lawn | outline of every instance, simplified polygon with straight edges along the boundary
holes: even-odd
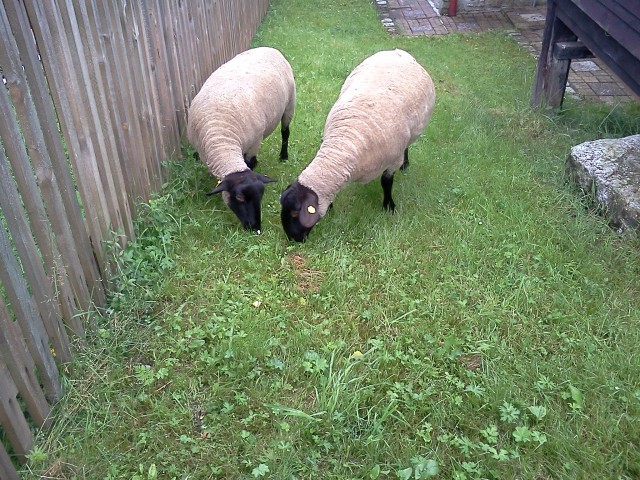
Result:
[[[274,0],[253,44],[278,47],[293,65],[299,98],[291,132],[289,161],[279,162],[279,133],[264,142],[257,171],[280,180],[267,186],[263,204],[263,235],[247,233],[219,197],[205,196],[215,182],[185,145],[185,158],[168,166],[172,176],[161,195],[141,208],[137,242],[124,251],[112,246],[118,261],[117,288],[89,346],[78,356],[65,378],[66,397],[57,408],[53,429],[40,435],[23,478],[108,479],[497,479],[640,479],[640,241],[615,233],[566,180],[563,164],[571,146],[589,140],[640,132],[639,105],[591,105],[568,98],[560,115],[546,115],[528,108],[536,61],[508,35],[499,32],[414,38],[387,35],[368,0]],[[303,245],[288,242],[280,224],[279,195],[312,158],[319,145],[324,121],[345,77],[365,57],[381,49],[409,50],[430,73],[436,85],[437,102],[430,125],[410,150],[410,167],[395,176],[395,216],[383,211],[380,182],[346,187]]]

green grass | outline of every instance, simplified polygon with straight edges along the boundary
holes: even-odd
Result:
[[[186,148],[186,159],[171,165],[172,179],[160,196],[146,207],[138,224],[139,240],[126,251],[113,251],[119,257],[118,289],[91,346],[80,354],[66,378],[66,397],[57,408],[54,428],[42,435],[23,478],[142,479],[276,478],[285,479],[445,478],[450,479],[632,479],[640,477],[640,263],[637,237],[615,234],[566,181],[563,163],[571,146],[587,140],[638,133],[640,108],[632,103],[613,107],[568,100],[561,115],[545,116],[528,108],[535,67],[534,59],[505,34],[493,33],[426,38],[388,37],[370,4],[363,0],[276,0],[253,43],[281,48],[293,66],[298,86],[298,105],[291,131],[290,161],[278,162],[279,134],[272,135],[263,145],[257,170],[280,180],[267,186],[263,207],[263,235],[246,233],[220,199],[204,196],[214,181]],[[438,97],[433,119],[422,138],[410,148],[411,166],[397,175],[393,191],[398,211],[392,216],[383,211],[380,183],[347,186],[337,197],[334,209],[315,227],[307,244],[288,243],[279,221],[279,194],[312,158],[318,146],[325,117],[349,71],[373,51],[393,48],[407,49],[431,72]]]

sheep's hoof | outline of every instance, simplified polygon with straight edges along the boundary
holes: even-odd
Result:
[[[393,214],[394,212],[395,214],[395,204],[392,200],[387,202],[386,201],[383,205],[383,208]]]

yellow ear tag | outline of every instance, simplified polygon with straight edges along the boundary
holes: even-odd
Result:
[[[216,187],[220,185],[222,182],[222,181],[223,180],[219,179],[216,185]]]
[[[310,204],[307,208],[308,213],[313,214],[317,213],[316,212],[316,208],[311,205]]]

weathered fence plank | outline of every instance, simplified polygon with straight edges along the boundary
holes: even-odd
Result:
[[[0,479],[5,480],[20,480],[18,474],[13,465],[10,458],[5,449],[2,443],[0,443]]]
[[[59,273],[61,278],[66,275],[58,260],[57,246],[54,244],[52,230],[38,188],[32,167],[29,160],[25,146],[29,148],[37,172],[43,170],[42,155],[44,148],[35,110],[26,81],[16,44],[7,33],[10,29],[4,9],[0,9],[0,62],[3,66],[3,73],[11,103],[4,90],[0,96],[0,109],[3,113],[0,123],[0,133],[6,152],[11,163],[13,176],[21,193],[21,197],[32,226],[31,231],[40,247],[38,250],[31,235],[26,236],[30,229],[25,225],[18,225],[24,237],[15,242],[26,275],[29,280],[38,308],[50,335],[56,335],[51,339],[62,361],[69,361],[71,357],[68,347],[68,339],[61,322],[62,316],[59,298],[55,294],[52,283]],[[45,181],[43,192],[46,200],[56,201],[46,195],[52,193]],[[60,281],[60,292],[68,295],[65,281]]]
[[[127,194],[126,184],[118,158],[118,151],[115,140],[114,127],[111,123],[111,118],[108,112],[109,108],[103,81],[103,76],[100,64],[104,65],[104,57],[95,27],[96,21],[90,21],[86,2],[81,1],[76,4],[76,16],[78,20],[78,28],[81,44],[85,45],[87,53],[85,57],[88,64],[88,72],[95,97],[95,116],[96,128],[100,128],[95,135],[104,152],[102,157],[105,161],[105,166],[109,166],[110,172],[105,173],[110,176],[113,183],[109,185],[109,190],[105,189],[105,195],[111,196],[111,203],[115,208],[114,212],[117,217],[117,224],[112,227],[129,237],[133,232],[132,215],[130,200]]]
[[[148,42],[145,30],[145,19],[141,16],[140,3],[129,2],[125,10],[128,14],[127,20],[130,25],[129,29],[134,33],[132,48],[135,53],[134,63],[140,70],[140,88],[142,100],[142,118],[149,133],[150,142],[148,146],[149,153],[146,157],[152,181],[151,187],[153,191],[157,191],[162,187],[163,179],[161,164],[162,158],[162,140],[158,120],[157,95],[155,86],[152,80],[151,69],[149,65]]]
[[[116,232],[122,242],[122,246],[125,246],[124,238],[134,241],[133,220],[135,214],[137,197],[131,187],[132,179],[128,178],[126,159],[130,158],[129,149],[130,140],[123,136],[122,121],[120,117],[121,108],[113,108],[114,105],[124,105],[115,101],[121,97],[122,86],[115,76],[118,69],[113,57],[111,27],[105,24],[105,18],[97,11],[95,0],[90,2],[85,1],[75,2],[75,9],[79,9],[82,20],[81,30],[88,38],[93,37],[89,47],[93,51],[92,60],[96,78],[96,88],[100,93],[100,118],[103,123],[103,130],[108,137],[110,147],[115,153],[111,159],[112,167],[117,173],[114,179],[114,186],[119,195],[119,201],[127,218],[123,218],[124,231]]]
[[[129,186],[126,190],[134,212],[136,202],[148,195],[148,174],[144,173],[141,163],[136,160],[144,155],[139,125],[135,118],[133,91],[127,56],[121,41],[122,33],[118,22],[112,20],[112,2],[94,1],[90,5],[99,21],[98,28],[104,51],[106,56],[104,65],[105,77],[104,81],[107,85],[111,104],[110,112],[114,129],[114,134],[117,139],[120,165],[124,176],[128,179]]]
[[[34,300],[29,292],[22,274],[22,270],[16,258],[4,228],[0,228],[0,280],[4,286],[16,317],[33,358],[40,371],[49,400],[56,401],[60,398],[61,390],[57,368],[50,351],[48,336]],[[16,186],[12,183],[10,174],[7,170],[8,161],[4,153],[0,149],[0,207],[5,213],[5,219],[17,246],[32,238],[23,215],[19,196]],[[7,215],[6,212],[13,212],[13,215]]]
[[[198,75],[204,72],[211,72],[213,69],[213,65],[211,59],[211,41],[207,27],[205,5],[203,0],[199,0],[195,5],[194,24],[194,31],[192,34],[192,41],[195,44],[197,64],[199,67]],[[196,84],[196,88],[198,88],[202,85]]]
[[[28,424],[23,415],[16,397],[18,393],[18,391],[3,360],[0,357],[0,425],[2,425],[20,461],[24,462],[26,460],[25,456],[31,448],[34,441]]]
[[[84,209],[84,217],[87,224],[94,254],[103,270],[101,271],[103,283],[107,281],[105,253],[100,241],[108,238],[111,230],[110,210],[107,204],[101,182],[100,173],[96,163],[96,154],[91,138],[87,133],[87,118],[85,85],[80,84],[73,70],[73,59],[79,60],[78,55],[73,55],[67,42],[63,24],[55,4],[33,0],[24,1],[40,51],[63,134],[65,138],[70,160],[73,166]]]
[[[106,209],[99,215],[102,219],[102,233],[94,247],[103,260],[102,265],[105,272],[104,281],[107,285],[112,274],[111,263],[105,257],[105,251],[102,241],[108,239],[112,231],[123,231],[122,212],[115,196],[114,177],[116,173],[111,167],[110,161],[112,157],[106,145],[101,131],[97,105],[97,94],[94,90],[89,71],[89,66],[86,59],[89,54],[86,50],[79,33],[78,23],[70,0],[64,0],[50,4],[46,4],[44,8],[50,21],[56,24],[57,39],[62,46],[65,56],[75,68],[69,71],[69,77],[78,89],[74,92],[82,101],[76,105],[75,131],[67,133],[78,136],[80,149],[73,153],[73,142],[70,147],[72,163],[74,159],[86,168],[96,180],[97,192]],[[84,205],[92,205],[93,199],[83,199]]]
[[[50,407],[45,398],[36,375],[36,368],[22,337],[20,330],[14,321],[10,318],[9,313],[4,303],[0,297],[0,356],[4,361],[21,396],[31,417],[38,426],[47,426],[50,422],[48,418],[50,411]]]
[[[119,241],[122,247],[135,238],[134,220],[138,204],[148,199],[163,186],[163,161],[179,155],[186,129],[188,108],[192,98],[214,69],[247,48],[269,5],[269,0],[140,0],[136,2],[106,2],[99,0],[4,0],[0,5],[0,69],[5,87],[0,94],[0,431],[13,447],[9,451],[0,444],[0,479],[18,479],[11,458],[24,462],[33,442],[32,429],[49,424],[51,407],[63,395],[58,364],[71,361],[75,344],[84,345],[87,313],[105,305],[114,267],[104,242]]]
[[[62,282],[65,290],[60,293],[66,296],[66,284],[69,283],[73,286],[80,310],[86,311],[92,297],[99,305],[104,302],[104,292],[81,210],[76,196],[76,192],[62,144],[52,101],[40,62],[38,50],[23,5],[17,1],[7,1],[2,3],[6,9],[24,68],[45,144],[43,149],[38,142],[33,149],[42,154],[43,165],[35,167],[41,189],[52,189],[52,195],[58,195],[62,203],[52,198],[47,203],[63,263],[70,273],[70,282]],[[67,319],[75,315],[75,307],[63,301],[62,307]]]
[[[168,59],[168,48],[164,40],[163,21],[160,10],[161,2],[153,9],[147,8],[149,34],[150,40],[152,75],[157,88],[160,101],[160,113],[159,118],[161,129],[162,137],[166,139],[165,145],[164,158],[171,158],[177,156],[180,145],[180,133],[176,121],[175,104],[171,101],[174,97],[174,80],[170,75]]]
[[[35,306],[56,349],[64,361],[69,361],[71,357],[68,345],[68,338],[61,321],[62,317],[53,288],[40,260],[41,251],[37,248],[21,205],[22,200],[29,216],[35,224],[33,230],[38,238],[39,243],[43,245],[42,232],[50,238],[47,218],[36,187],[34,178],[24,150],[18,125],[12,120],[11,109],[4,90],[0,95],[0,110],[4,113],[0,119],[0,136],[7,152],[12,160],[13,171],[9,169],[7,156],[3,154],[1,158],[0,173],[8,176],[13,173],[13,177],[23,194],[21,198],[16,186],[7,179],[0,181],[4,191],[0,193],[0,204],[5,211],[12,213],[4,218],[14,237],[14,244],[35,299]],[[2,256],[13,257],[10,244],[2,241]],[[49,262],[49,272],[53,271],[53,258],[43,255],[44,259]],[[8,84],[14,84],[14,77],[7,71]],[[50,247],[48,240],[44,245]],[[4,56],[0,53],[0,59]]]
[[[187,111],[185,104],[188,98],[188,93],[184,91],[187,84],[185,77],[186,73],[181,64],[181,57],[182,53],[178,49],[179,45],[174,40],[180,33],[177,27],[178,22],[175,3],[170,0],[161,0],[160,4],[162,11],[164,23],[165,41],[170,47],[169,63],[171,76],[176,83],[176,88],[174,92],[174,103],[176,110],[177,123],[182,136],[186,129],[186,119]]]
[[[136,113],[134,119],[138,124],[141,137],[141,156],[137,162],[141,165],[146,183],[145,188],[147,192],[145,198],[148,198],[149,192],[157,190],[158,180],[159,182],[157,164],[151,160],[156,158],[156,140],[150,124],[151,113],[147,100],[147,90],[145,86],[145,78],[146,74],[140,61],[138,38],[139,33],[133,17],[129,2],[121,9],[117,3],[112,2],[112,8],[114,19],[123,35],[126,58],[122,59],[128,64],[131,81],[132,104]]]
[[[179,16],[180,38],[184,39],[185,54],[183,57],[183,68],[187,74],[187,93],[188,97],[185,100],[185,107],[187,110],[191,100],[195,95],[195,89],[194,80],[197,74],[198,66],[194,49],[194,33],[193,17],[190,11],[193,5],[186,5],[186,2],[176,2],[176,6],[179,12]]]
[[[155,64],[151,49],[152,41],[150,30],[149,17],[145,2],[130,2],[133,13],[132,18],[137,33],[138,57],[144,71],[143,80],[146,92],[147,106],[150,116],[148,122],[153,138],[153,146],[154,157],[149,159],[154,176],[153,190],[161,189],[163,177],[161,164],[162,160],[167,158],[167,147],[161,121],[161,108],[156,79],[154,74]]]

